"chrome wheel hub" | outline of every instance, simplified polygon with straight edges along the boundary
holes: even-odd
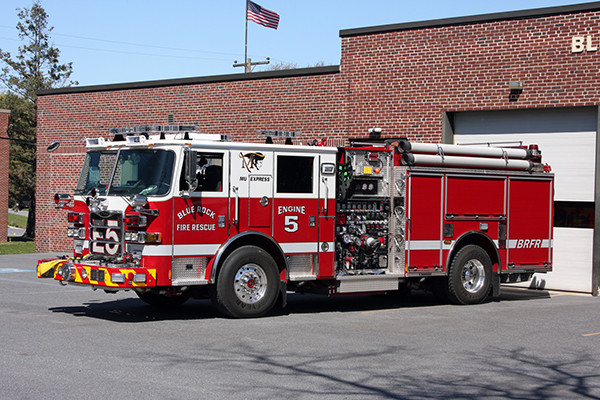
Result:
[[[484,285],[485,281],[485,269],[483,264],[479,260],[475,259],[471,259],[465,263],[462,270],[461,279],[464,289],[471,293],[476,293],[480,291]]]
[[[246,264],[240,268],[236,274],[234,281],[234,291],[238,299],[242,302],[248,304],[252,304],[257,302],[263,298],[266,292],[267,286],[267,278],[263,269],[258,264]]]

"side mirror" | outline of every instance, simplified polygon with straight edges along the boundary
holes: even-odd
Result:
[[[56,205],[56,209],[64,208],[66,205],[72,201],[72,197],[70,194],[62,193],[56,193],[54,196],[54,201]]]
[[[185,158],[184,156],[185,163],[184,167],[185,169],[184,174],[187,185],[187,191],[191,192],[195,191],[198,186],[197,173],[197,165],[198,161],[197,156],[197,152],[192,150],[187,149],[185,152]]]

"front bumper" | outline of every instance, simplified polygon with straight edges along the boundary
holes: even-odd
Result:
[[[38,277],[51,276],[56,280],[66,283],[70,283],[97,287],[117,289],[140,288],[156,286],[156,269],[152,269],[122,266],[104,266],[94,265],[73,260],[54,260],[52,267],[53,270],[47,271],[44,275],[43,270],[38,264]]]

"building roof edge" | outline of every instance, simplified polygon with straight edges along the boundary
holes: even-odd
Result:
[[[477,23],[490,22],[502,20],[521,19],[533,18],[561,14],[574,13],[588,11],[600,10],[600,2],[591,2],[579,4],[532,9],[515,11],[492,13],[469,16],[447,18],[431,20],[375,26],[360,28],[339,30],[339,37],[348,37],[361,35],[382,33],[405,30],[469,24]]]
[[[140,89],[199,84],[240,81],[266,79],[287,78],[292,77],[333,74],[341,72],[338,64],[333,66],[315,67],[284,70],[249,73],[220,75],[158,80],[86,86],[77,86],[40,90],[35,93],[39,96],[62,94],[82,93],[108,91]]]

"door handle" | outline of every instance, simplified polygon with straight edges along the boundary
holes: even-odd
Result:
[[[232,222],[233,225],[237,225],[239,221],[239,215],[240,199],[239,194],[238,192],[239,188],[235,186],[232,186],[232,190],[235,194],[236,198],[235,209],[234,219]]]
[[[328,214],[328,202],[329,192],[328,185],[328,181],[326,177],[322,177],[322,181],[325,185],[325,193],[324,206],[322,209],[322,213],[326,215]]]

